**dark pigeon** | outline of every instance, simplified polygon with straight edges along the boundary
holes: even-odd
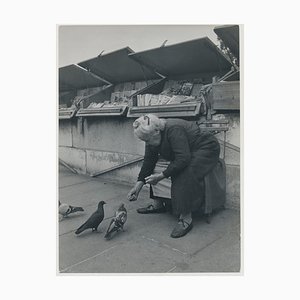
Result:
[[[97,229],[100,223],[103,221],[104,217],[104,212],[103,205],[107,203],[103,201],[100,201],[98,205],[98,207],[97,211],[94,212],[85,223],[80,226],[75,232],[75,234],[79,234],[86,230],[87,229],[91,228],[93,232],[94,231],[97,231]]]
[[[62,217],[66,217],[70,214],[80,211],[84,211],[85,210],[81,207],[77,207],[69,205],[65,203],[61,203],[59,200],[59,213]]]
[[[127,211],[123,203],[119,206],[119,207],[110,223],[106,233],[105,236],[105,238],[110,239],[113,232],[117,232],[121,230],[125,231],[124,230],[123,227],[127,219]]]

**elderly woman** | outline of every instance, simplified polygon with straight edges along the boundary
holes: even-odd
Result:
[[[136,200],[144,184],[156,185],[159,181],[169,177],[171,178],[171,200],[173,213],[179,216],[178,222],[171,234],[171,237],[176,238],[181,237],[188,233],[193,227],[192,218],[192,212],[199,210],[204,200],[204,176],[208,174],[218,162],[220,150],[219,144],[216,138],[210,133],[201,132],[196,123],[178,119],[159,119],[156,115],[148,114],[137,119],[133,124],[135,135],[146,143],[144,161],[138,177],[137,182],[127,195],[130,201]],[[165,212],[165,207],[160,199],[153,199],[154,202],[148,206],[137,210],[140,213],[144,214]],[[161,158],[171,161],[165,170],[158,174],[153,174],[154,169],[159,158]]]

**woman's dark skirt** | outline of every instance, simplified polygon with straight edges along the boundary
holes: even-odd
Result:
[[[178,174],[175,176],[171,177],[171,199],[173,212],[175,215],[198,211],[203,209],[205,213],[209,213],[216,206],[212,203],[216,191],[220,203],[225,200],[225,183],[224,164],[223,166],[219,159],[220,149],[219,143],[213,139],[211,143],[205,145],[205,147],[192,152],[190,164]],[[153,198],[157,198],[151,192]]]

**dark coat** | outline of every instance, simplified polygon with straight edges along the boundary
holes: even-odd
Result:
[[[220,147],[216,138],[211,134],[207,132],[201,132],[198,126],[195,122],[191,122],[179,119],[167,119],[165,129],[161,132],[162,137],[160,146],[157,147],[146,145],[145,152],[144,162],[138,177],[138,180],[144,181],[144,178],[152,174],[159,156],[171,162],[163,174],[167,177],[171,177],[172,184],[171,189],[172,208],[174,213],[185,213],[198,210],[201,206],[204,198],[204,178],[216,165],[219,159]]]

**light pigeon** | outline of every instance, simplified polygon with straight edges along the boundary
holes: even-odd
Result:
[[[111,238],[111,234],[114,232],[119,232],[117,231],[123,230],[124,231],[123,227],[127,219],[127,211],[123,203],[119,206],[119,207],[110,223],[106,233],[104,237],[108,239]]]
[[[61,203],[59,200],[59,213],[62,217],[66,217],[70,214],[80,211],[84,211],[85,210],[81,207],[77,207],[69,205],[65,203]]]

